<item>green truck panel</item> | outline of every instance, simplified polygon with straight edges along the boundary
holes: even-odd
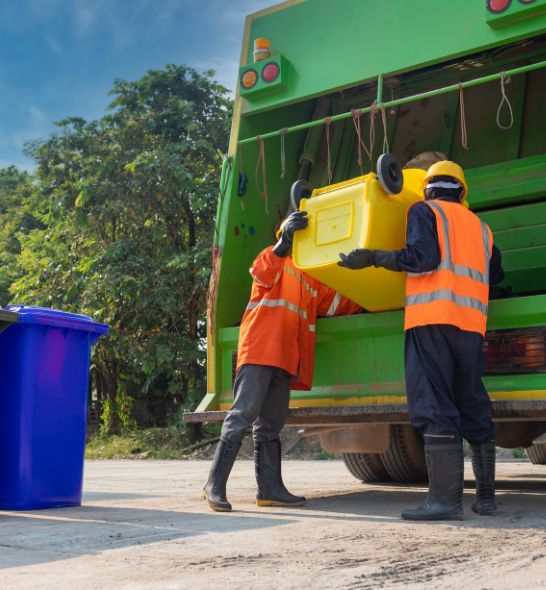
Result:
[[[487,22],[486,3],[479,0],[394,0],[387,2],[352,0],[306,0],[251,20],[250,39],[265,37],[270,38],[273,51],[282,55],[293,65],[294,75],[282,101],[292,102],[340,89],[352,87],[374,78],[380,73],[397,74],[420,67],[435,64],[533,36],[546,31],[546,13],[515,22],[501,28],[490,26]],[[248,113],[278,106],[279,97],[265,96],[245,106]],[[246,50],[246,63],[252,63],[252,43]],[[522,6],[522,11],[535,8]]]
[[[471,206],[492,228],[507,274],[502,286],[511,288],[512,297],[491,302],[488,330],[523,330],[546,326],[546,80],[546,0],[525,3],[517,0],[497,16],[487,10],[487,0],[363,2],[359,0],[293,0],[247,19],[241,72],[252,63],[252,40],[266,36],[285,75],[270,93],[263,82],[237,97],[229,156],[223,175],[215,240],[215,295],[209,321],[209,393],[200,406],[201,411],[225,408],[230,404],[239,325],[247,302],[251,281],[247,270],[257,254],[274,240],[274,231],[288,210],[290,185],[299,177],[307,177],[315,187],[328,184],[328,163],[335,183],[374,170],[378,156],[387,148],[403,163],[426,151],[440,151],[465,167]],[[396,403],[404,398],[403,343],[403,310],[391,312],[318,320],[315,383],[311,392],[293,392],[292,402],[296,407]],[[503,399],[546,399],[546,366],[538,369],[486,376],[485,383],[492,397]],[[371,154],[358,163],[358,142],[351,110],[364,107],[368,110],[360,117],[361,137]],[[378,97],[385,103],[385,128],[381,111],[372,116],[369,107]],[[463,145],[460,107],[464,107],[468,146]],[[330,125],[324,124],[324,116],[348,115]],[[267,133],[305,124],[287,135]],[[246,191],[239,190],[241,173],[247,178]],[[261,157],[257,135],[266,136]],[[526,68],[508,79],[502,72]],[[473,84],[476,79],[495,75],[485,83]],[[508,101],[501,105],[503,85]],[[421,93],[429,93],[423,98],[411,98]]]

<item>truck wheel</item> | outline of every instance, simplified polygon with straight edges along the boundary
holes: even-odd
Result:
[[[381,482],[390,481],[390,478],[382,462],[379,454],[367,453],[343,453],[343,459],[346,466],[350,473],[356,478],[365,483]]]
[[[428,477],[425,458],[424,446],[417,431],[409,425],[390,425],[390,443],[389,448],[380,455],[383,464],[387,472],[393,481],[403,483],[419,483],[428,481]]]
[[[535,464],[542,465],[546,464],[546,443],[542,443],[540,444],[535,444],[525,449],[527,455],[531,463]]]

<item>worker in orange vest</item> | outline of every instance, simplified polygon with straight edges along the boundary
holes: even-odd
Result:
[[[216,449],[208,480],[201,494],[214,511],[229,511],[233,508],[226,498],[226,484],[246,430],[253,425],[257,490],[256,502],[258,506],[301,506],[307,501],[304,497],[292,495],[284,485],[281,473],[281,446],[279,435],[287,416],[291,389],[310,390],[313,381],[316,322],[317,315],[344,315],[360,312],[362,308],[296,268],[290,255],[294,232],[308,226],[307,212],[295,211],[287,218],[277,233],[278,242],[260,253],[250,268],[250,274],[253,280],[250,300],[242,319],[239,338],[236,379],[233,386],[234,402],[224,421],[219,443]]]
[[[408,409],[412,425],[423,433],[429,480],[429,492],[419,509],[402,511],[402,517],[413,520],[458,519],[463,516],[462,498],[463,488],[463,456],[462,437],[470,442],[477,489],[473,510],[480,514],[491,515],[496,511],[494,492],[495,464],[494,426],[491,420],[491,403],[481,380],[483,361],[483,339],[486,329],[490,285],[500,282],[504,277],[499,250],[493,246],[493,238],[490,228],[465,206],[468,189],[463,171],[458,164],[444,160],[434,164],[428,169],[423,185],[425,200],[415,203],[408,212],[406,228],[406,248],[396,251],[385,251],[364,249],[354,250],[347,255],[341,254],[339,265],[352,269],[364,268],[372,265],[390,270],[407,272],[405,315],[405,366]]]

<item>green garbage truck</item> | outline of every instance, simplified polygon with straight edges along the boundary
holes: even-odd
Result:
[[[335,0],[290,0],[246,17],[230,145],[221,175],[208,316],[208,392],[194,413],[185,415],[185,421],[222,421],[231,402],[239,324],[248,300],[251,281],[248,269],[256,255],[274,239],[274,229],[290,208],[290,186],[300,178],[319,188],[377,171],[378,156],[390,151],[403,166],[419,168],[445,157],[463,166],[469,186],[470,207],[492,228],[506,274],[499,298],[491,301],[486,339],[484,382],[492,401],[498,445],[507,448],[525,447],[533,463],[546,462],[546,80],[546,0]],[[350,472],[363,481],[419,481],[426,477],[422,440],[409,424],[406,404],[403,362],[403,308],[344,317],[322,318],[317,323],[316,364],[312,391],[293,391],[288,424],[299,426],[303,435],[318,435],[325,451],[341,453]]]

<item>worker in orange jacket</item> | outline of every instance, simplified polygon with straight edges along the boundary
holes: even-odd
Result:
[[[229,511],[233,508],[226,498],[226,484],[246,430],[253,425],[257,489],[256,502],[258,506],[301,506],[307,501],[304,497],[292,495],[284,485],[281,473],[281,446],[279,435],[287,417],[291,389],[309,390],[312,385],[317,314],[329,316],[357,313],[361,307],[296,268],[290,255],[294,232],[308,226],[306,212],[296,211],[288,217],[277,234],[278,242],[260,253],[249,270],[253,280],[250,300],[243,316],[240,328],[236,377],[233,387],[234,401],[224,421],[219,444],[216,449],[208,480],[202,491],[202,496],[214,511]]]
[[[411,423],[423,433],[429,480],[429,491],[422,505],[414,510],[403,510],[402,517],[412,520],[457,519],[462,518],[463,468],[462,437],[470,442],[477,492],[473,508],[478,514],[491,515],[496,511],[494,492],[495,464],[495,432],[491,417],[491,403],[481,380],[483,361],[483,339],[486,329],[490,285],[500,282],[504,276],[499,249],[494,247],[491,229],[465,206],[468,189],[463,171],[457,164],[444,160],[434,164],[428,169],[423,185],[425,200],[415,203],[408,212],[406,228],[406,248],[396,251],[360,249],[341,255],[340,265],[354,270],[371,266],[407,272],[405,315],[405,357],[406,389]]]

